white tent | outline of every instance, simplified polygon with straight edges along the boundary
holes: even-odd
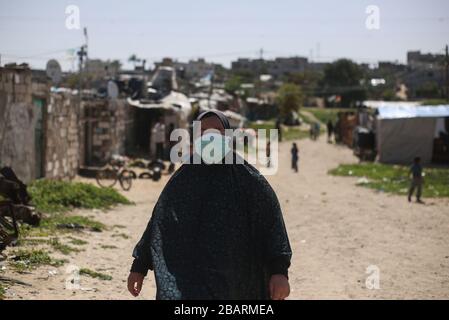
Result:
[[[449,105],[432,106],[392,105],[386,103],[377,106],[378,113],[376,133],[377,139],[377,148],[380,162],[385,163],[393,163],[404,164],[411,163],[415,157],[421,157],[422,163],[430,163],[432,158],[434,138],[438,136],[439,132],[445,129],[440,124],[445,117],[449,117]]]

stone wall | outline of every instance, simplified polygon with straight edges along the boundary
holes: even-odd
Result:
[[[114,154],[126,155],[127,151],[127,146],[132,145],[133,115],[133,109],[122,99],[108,99],[93,97],[84,97],[81,107],[77,96],[69,92],[50,93],[50,87],[48,81],[43,77],[32,76],[30,69],[25,66],[16,66],[7,68],[0,68],[0,166],[11,166],[20,178],[26,182],[42,177],[54,179],[70,179],[76,176],[80,166],[102,165]]]
[[[73,178],[77,174],[79,166],[80,160],[79,128],[78,101],[77,97],[67,93],[52,93],[50,97],[50,102],[47,106],[45,136],[45,163],[45,178]]]
[[[28,182],[35,178],[35,115],[32,100],[31,73],[28,68],[16,67],[18,68],[0,68],[0,166],[10,166],[24,182]]]
[[[105,163],[115,154],[126,155],[126,147],[131,136],[130,132],[132,125],[133,119],[131,114],[132,108],[127,104],[125,100],[117,99],[105,99],[103,100],[96,100],[86,101],[84,105],[85,122],[91,127],[85,131],[90,133],[91,140],[87,142],[87,153],[90,154],[89,165],[101,165]]]

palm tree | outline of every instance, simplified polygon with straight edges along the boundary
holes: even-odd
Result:
[[[134,63],[133,64],[135,69],[136,66],[136,63],[141,62],[141,59],[136,56],[136,54],[133,54],[129,57],[128,62]]]

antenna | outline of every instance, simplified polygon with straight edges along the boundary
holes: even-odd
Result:
[[[87,51],[88,48],[88,34],[87,27],[84,27],[83,31],[84,33],[85,41],[85,45]]]
[[[84,43],[85,51],[85,70],[87,74],[88,72],[88,59],[89,61],[88,54],[88,34],[87,27],[84,27],[83,31],[85,40],[85,45]],[[88,78],[86,78],[86,82],[88,82]]]

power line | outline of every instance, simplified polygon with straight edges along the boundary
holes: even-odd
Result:
[[[360,17],[348,16],[324,16],[314,15],[313,17],[309,16],[273,17],[258,17],[254,15],[250,17],[247,16],[237,19],[226,17],[218,17],[204,18],[200,19],[196,17],[180,19],[179,17],[173,18],[166,16],[155,17],[151,20],[164,21],[168,22],[173,20],[180,22],[194,21],[199,23],[208,20],[215,21],[220,20],[236,22],[236,21],[240,20],[245,23],[249,21],[258,21],[265,22],[270,21],[287,22],[287,23],[292,21],[299,22],[303,21],[308,22],[337,21],[337,22],[360,21]],[[383,21],[391,22],[416,21],[446,22],[449,21],[449,16],[429,16],[427,17],[384,17]],[[148,18],[132,17],[111,17],[103,18],[92,18],[86,19],[86,22],[104,22],[113,24],[119,22],[148,23]],[[61,17],[49,16],[51,17],[33,16],[0,15],[0,19],[19,21],[31,21],[29,22],[39,21],[52,22],[61,21]]]
[[[13,54],[9,54],[7,53],[3,55],[8,56],[14,57],[20,59],[30,59],[37,58],[54,54],[60,53],[67,52],[70,50],[76,50],[75,46],[71,48],[68,48],[64,49],[56,50],[35,54],[28,56],[22,56]]]

